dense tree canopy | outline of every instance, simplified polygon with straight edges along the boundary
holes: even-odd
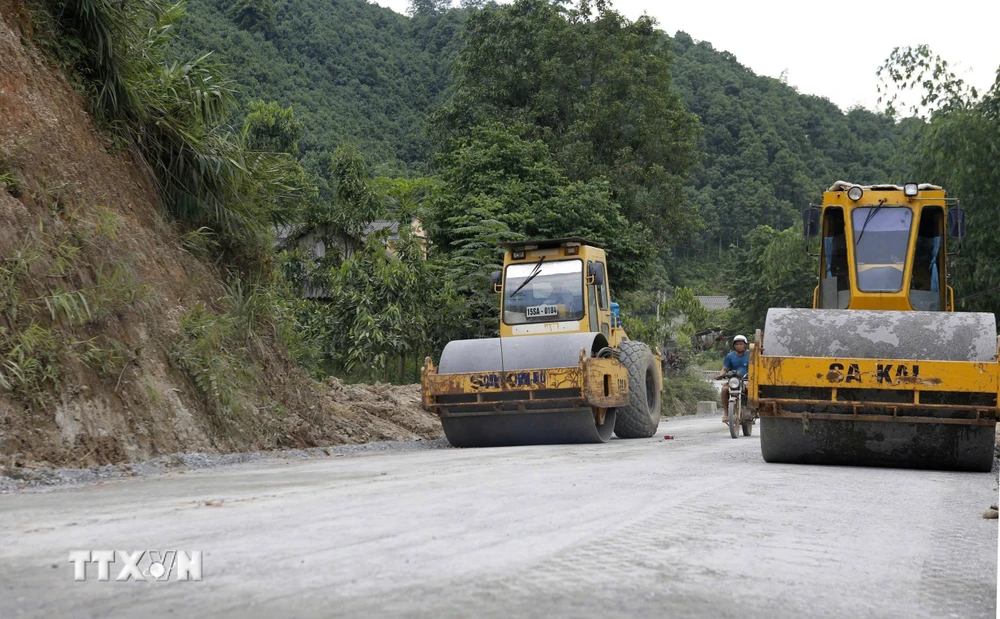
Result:
[[[457,33],[465,13],[460,10],[416,14],[412,19],[363,0],[291,0],[282,4],[266,0],[195,0],[188,3],[189,18],[184,25],[182,38],[173,45],[185,55],[212,50],[214,59],[229,66],[231,77],[242,86],[244,101],[261,100],[292,107],[304,127],[300,145],[306,166],[319,171],[335,148],[353,141],[372,162],[389,171],[421,167],[430,153],[424,125],[427,112],[440,104],[449,80],[449,72],[458,44]]]
[[[904,150],[911,177],[943,186],[952,197],[958,197],[967,213],[968,236],[961,245],[961,252],[950,260],[950,283],[955,289],[958,309],[997,312],[1000,308],[1000,262],[997,258],[1000,239],[996,222],[1000,213],[1000,168],[995,164],[1000,149],[1000,69],[991,89],[981,97],[950,70],[946,61],[936,55],[926,46],[894,50],[881,72],[888,81],[884,84],[904,91],[915,91],[920,102],[908,112],[924,115],[925,120],[914,126],[912,137]],[[890,96],[887,102],[890,113],[894,111],[895,97]]]
[[[763,329],[767,311],[770,307],[810,307],[817,276],[814,260],[807,254],[801,228],[797,226],[783,231],[777,231],[767,226],[759,226],[750,231],[743,246],[736,250],[736,255],[728,274],[728,279],[732,282],[731,297],[732,304],[736,310],[731,331],[751,334],[757,329]]]
[[[475,127],[467,137],[457,138],[451,150],[441,158],[442,177],[447,186],[431,216],[432,233],[436,244],[448,253],[482,241],[482,237],[505,231],[513,238],[553,238],[579,236],[607,244],[609,253],[616,258],[610,265],[613,286],[624,289],[635,288],[640,284],[653,257],[652,240],[647,229],[640,224],[631,223],[623,216],[621,207],[614,201],[608,184],[605,180],[571,181],[558,167],[547,145],[540,140],[530,141],[521,138],[517,130],[494,125]]]
[[[282,108],[274,102],[266,103],[259,101],[251,101],[248,106],[249,112],[244,120],[244,133],[248,148],[259,151],[294,155],[298,154],[298,142],[302,135],[303,129],[302,123],[296,119],[292,108]]]
[[[464,43],[455,68],[455,93],[435,118],[434,125],[445,151],[449,148],[447,140],[466,135],[485,122],[499,122],[520,129],[525,139],[543,141],[566,176],[572,181],[607,180],[612,195],[628,221],[646,226],[659,241],[672,240],[690,219],[682,211],[684,177],[696,160],[697,120],[683,108],[671,84],[668,45],[648,16],[631,22],[601,2],[592,10],[586,2],[573,9],[543,0],[518,0],[510,5],[489,6],[470,15],[465,25]]]

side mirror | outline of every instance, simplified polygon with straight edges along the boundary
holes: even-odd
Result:
[[[817,236],[820,231],[820,210],[814,206],[810,206],[803,214],[803,233],[806,238],[811,238]]]
[[[960,208],[949,209],[947,218],[948,228],[948,235],[953,238],[961,239],[965,237],[966,233],[965,212]]]
[[[588,270],[588,284],[599,286],[605,286],[605,274],[601,263],[597,262],[589,263]]]
[[[498,270],[494,271],[490,274],[490,291],[496,293],[500,293],[502,289],[501,283],[502,277],[502,272]]]

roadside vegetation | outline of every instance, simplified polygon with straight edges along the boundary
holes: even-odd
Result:
[[[266,363],[265,341],[279,341],[315,379],[334,375],[353,381],[414,382],[425,356],[435,356],[450,339],[489,336],[497,330],[497,300],[486,283],[502,257],[499,242],[534,237],[584,236],[609,247],[611,284],[631,335],[672,354],[665,406],[677,409],[714,396],[697,374],[725,350],[695,351],[691,335],[710,326],[751,336],[769,307],[808,305],[816,278],[796,224],[799,210],[835,180],[879,182],[918,177],[963,197],[971,230],[955,276],[960,307],[993,310],[1000,301],[1000,271],[985,260],[995,250],[988,221],[1000,189],[991,161],[997,137],[997,87],[982,96],[964,89],[926,48],[899,51],[886,63],[887,81],[909,89],[927,72],[926,114],[908,119],[857,109],[844,113],[825,100],[799,94],[779,80],[755,76],[730,55],[680,33],[667,37],[648,16],[629,21],[606,3],[518,0],[512,4],[416,2],[407,18],[364,3],[192,1],[188,7],[151,0],[43,0],[33,8],[37,44],[66,69],[113,145],[146,167],[185,250],[213,267],[226,285],[216,300],[187,309],[171,347],[171,362],[188,376],[222,424],[249,409],[245,390]],[[14,197],[30,191],[54,213],[0,267],[0,386],[39,407],[54,392],[66,363],[83,363],[111,382],[130,361],[130,352],[112,338],[80,339],[73,329],[84,323],[157,310],[158,294],[140,281],[126,257],[107,255],[117,228],[113,211],[76,217],[72,187],[27,185],[14,148],[0,153],[0,188]],[[695,294],[729,294],[734,309],[713,316],[699,306]],[[299,241],[304,235],[322,242],[323,253]],[[85,264],[90,280],[73,276]]]

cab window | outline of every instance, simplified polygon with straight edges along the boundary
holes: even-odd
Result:
[[[583,262],[577,259],[534,263],[522,263],[512,264],[507,267],[504,283],[503,320],[505,324],[514,325],[531,323],[579,320],[584,317]]]
[[[858,289],[865,292],[899,292],[902,288],[904,267],[907,258],[912,218],[912,210],[904,207],[875,207],[858,207],[852,211],[853,236],[857,283]]]

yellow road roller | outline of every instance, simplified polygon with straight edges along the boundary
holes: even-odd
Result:
[[[751,346],[749,400],[759,413],[762,456],[768,462],[856,465],[976,471],[990,471],[993,463],[1000,371],[996,325],[993,313],[954,313],[954,294],[947,277],[948,238],[959,239],[965,235],[965,217],[957,201],[938,186],[914,183],[864,186],[839,181],[824,193],[822,206],[809,208],[804,219],[806,236],[819,236],[819,277],[811,309],[769,309],[764,327]]]
[[[613,432],[622,438],[650,437],[655,433],[660,417],[661,366],[659,357],[646,344],[629,340],[620,322],[616,304],[611,303],[605,251],[598,245],[577,237],[506,243],[503,270],[491,274],[490,288],[500,296],[500,338],[449,341],[436,367],[428,356],[421,373],[423,408],[439,415],[447,440],[456,447],[469,447],[572,443],[596,443],[608,441]]]

